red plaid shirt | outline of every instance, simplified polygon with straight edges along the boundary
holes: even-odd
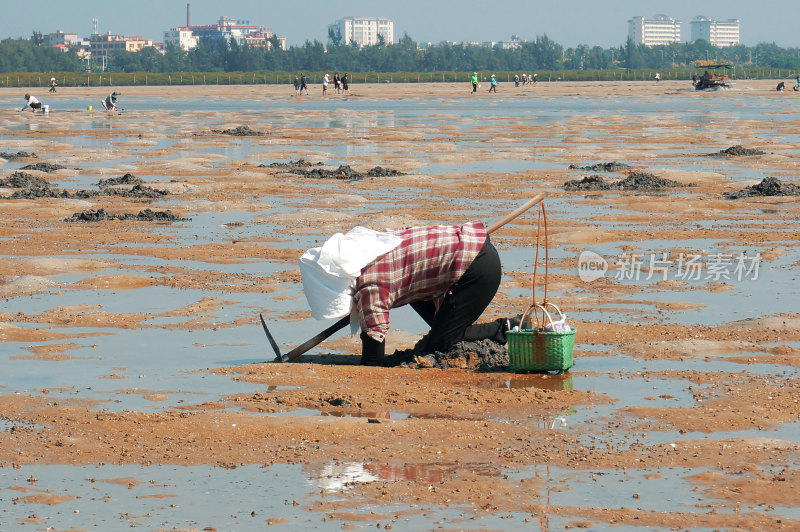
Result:
[[[390,252],[379,257],[363,268],[356,282],[355,303],[359,312],[361,329],[377,341],[383,341],[389,327],[389,310],[414,302],[434,300],[438,306],[448,289],[464,274],[480,251],[485,242],[487,233],[482,222],[471,222],[463,225],[422,227],[385,230],[403,238],[401,244]]]

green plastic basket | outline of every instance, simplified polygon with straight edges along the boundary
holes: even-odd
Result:
[[[510,369],[514,371],[556,371],[563,372],[574,366],[573,353],[576,329],[564,332],[554,331],[547,331],[540,327],[533,328],[523,328],[518,331],[507,331],[506,335]],[[552,306],[558,313],[561,320],[564,315],[557,306],[546,301],[543,305],[537,304],[532,305],[522,316],[521,324],[525,324],[531,311],[541,310],[552,327],[553,321],[545,306]]]
[[[537,328],[533,329],[523,329],[517,332],[511,331],[506,332],[510,368],[514,371],[566,371],[574,365],[573,356],[573,351],[576,329],[566,332],[551,332]]]

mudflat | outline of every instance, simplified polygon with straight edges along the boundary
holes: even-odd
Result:
[[[518,529],[525,527],[792,530],[800,527],[797,417],[800,334],[796,278],[800,267],[798,94],[774,91],[774,80],[739,80],[730,90],[695,91],[688,81],[500,84],[495,95],[485,81],[475,95],[465,83],[359,83],[354,79],[347,94],[322,95],[318,84],[299,97],[289,85],[60,88],[54,95],[32,89],[0,89],[0,263],[0,336],[4,377],[0,385],[0,500],[0,528],[21,525],[84,528],[106,522],[160,529],[224,529],[273,525],[327,529],[385,528]],[[498,219],[540,191],[545,194],[547,230],[535,209],[492,234],[505,268],[501,289],[481,320],[517,315],[545,297],[557,304],[576,331],[573,368],[562,374],[516,372],[494,358],[488,366],[478,352],[451,359],[444,370],[422,360],[380,369],[360,367],[359,339],[342,331],[292,363],[276,363],[257,316],[262,312],[283,353],[331,325],[310,318],[296,261],[304,250],[354,226],[391,227]],[[389,335],[387,353],[409,350],[426,330],[412,312],[399,311]],[[216,506],[206,503],[175,467],[217,478]],[[26,90],[50,106],[49,115],[18,111]],[[99,99],[117,89],[122,112],[98,111]]]

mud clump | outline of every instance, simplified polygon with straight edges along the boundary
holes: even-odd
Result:
[[[112,186],[119,185],[135,185],[144,183],[142,179],[127,172],[125,175],[116,178],[102,179],[98,182],[97,186],[102,189]]]
[[[722,157],[745,156],[750,156],[763,155],[767,153],[760,150],[755,149],[745,148],[740,145],[735,145],[728,148],[715,153],[706,154],[710,157]]]
[[[316,166],[323,166],[323,162],[314,163],[305,160],[301,158],[300,160],[294,161],[291,160],[287,163],[275,162],[268,165],[261,164],[257,167],[264,168],[278,168],[285,169],[300,168],[304,168]]]
[[[370,177],[386,177],[401,176],[405,174],[396,170],[388,168],[384,168],[379,166],[376,166],[364,174],[365,176]]]
[[[329,170],[321,168],[316,168],[309,170],[299,168],[289,172],[303,177],[323,179],[344,179],[353,180],[362,179],[368,177],[378,177],[401,176],[405,174],[396,170],[377,166],[363,173],[352,169],[349,165],[342,165],[334,170]]]
[[[7,188],[14,188],[18,189],[8,199],[33,199],[47,197],[64,197],[63,192],[52,188],[50,183],[46,179],[32,175],[22,171],[15,171],[12,175],[5,179],[0,180],[0,187]]]
[[[391,367],[399,366],[414,369],[432,368],[445,369],[451,368],[468,369],[484,372],[497,371],[506,371],[509,367],[509,359],[508,352],[505,346],[488,339],[487,340],[459,342],[446,352],[437,352],[425,354],[415,354],[413,349],[397,351],[384,359],[384,366]]]
[[[40,171],[48,173],[66,168],[67,167],[58,164],[50,163],[42,162],[44,163],[35,163],[24,166],[19,169],[22,170],[29,170]]]
[[[135,185],[130,189],[123,189],[105,188],[101,191],[103,195],[127,197],[151,199],[155,199],[160,198],[169,194],[169,191],[155,189],[140,183]]]
[[[15,171],[12,175],[4,179],[0,179],[0,187],[7,188],[20,188],[24,189],[39,188],[49,188],[50,184],[46,179],[32,175],[22,171]]]
[[[37,156],[34,152],[18,151],[16,153],[8,152],[0,152],[0,158],[2,158],[11,161],[19,159],[33,158],[37,158]]]
[[[563,188],[568,191],[603,191],[614,190],[637,191],[646,191],[659,190],[668,188],[687,187],[697,186],[694,184],[685,184],[676,181],[658,177],[653,174],[645,172],[632,172],[625,179],[616,181],[606,181],[602,176],[596,175],[584,177],[582,180],[569,181],[563,184]]]
[[[87,199],[102,195],[151,199],[157,199],[169,194],[168,191],[156,189],[143,185],[140,179],[128,174],[119,179],[138,181],[131,189],[118,189],[103,187],[101,180],[100,191],[82,190],[70,191],[52,187],[48,181],[40,177],[30,175],[26,172],[16,171],[10,177],[0,180],[0,188],[19,188],[8,199],[64,198],[71,199]]]
[[[610,172],[617,172],[628,171],[632,169],[630,165],[613,161],[611,162],[599,163],[591,165],[581,166],[574,164],[570,164],[568,168],[581,170],[599,172],[597,171]]]
[[[141,211],[135,215],[128,213],[120,215],[109,214],[103,208],[96,210],[90,209],[75,213],[70,217],[63,220],[66,222],[94,222],[111,220],[136,221],[150,221],[163,222],[186,221],[191,220],[191,218],[184,218],[174,214],[171,210],[163,211],[154,211],[147,209]]]
[[[597,175],[590,175],[592,176],[587,176],[580,180],[575,180],[564,183],[563,188],[568,191],[599,191],[610,190],[614,188],[613,183],[605,181],[604,177]]]
[[[760,183],[740,190],[736,192],[727,192],[723,194],[726,199],[736,199],[748,197],[788,196],[800,196],[800,187],[793,184],[784,184],[778,179],[774,177],[766,177]]]
[[[237,126],[236,128],[220,129],[212,129],[211,132],[213,134],[235,136],[265,136],[268,134],[263,132],[251,129],[248,125],[244,125],[242,126]]]

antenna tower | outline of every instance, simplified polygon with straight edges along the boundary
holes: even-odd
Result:
[[[99,20],[96,18],[92,18],[91,23],[92,21],[93,27],[93,33],[96,34],[97,34],[97,28]]]

